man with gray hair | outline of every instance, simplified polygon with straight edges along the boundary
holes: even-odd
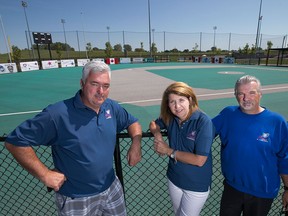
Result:
[[[261,85],[260,81],[255,77],[247,75],[237,80],[234,91],[239,106],[229,106],[223,109],[216,117],[212,119],[216,133],[221,138],[221,160],[222,172],[224,176],[224,189],[221,201],[220,212],[220,216],[240,216],[242,212],[244,216],[263,216],[267,215],[271,207],[273,200],[277,195],[279,190],[281,177],[284,185],[283,204],[287,211],[288,197],[288,129],[286,120],[278,114],[260,106],[260,101],[262,96]]]
[[[109,215],[126,216],[126,211],[123,190],[120,182],[116,176],[113,167],[113,157],[116,141],[116,134],[126,128],[132,139],[132,143],[127,155],[129,165],[134,166],[141,160],[141,144],[142,130],[138,120],[130,114],[116,102],[108,98],[110,88],[111,74],[110,67],[103,62],[97,61],[90,61],[83,68],[80,83],[81,88],[74,97],[48,106],[41,112],[33,118],[24,122],[15,129],[7,138],[5,143],[6,147],[23,167],[47,186],[55,191],[58,214],[61,215],[81,216],[88,215]],[[32,147],[40,145],[51,146],[55,169],[51,170],[42,163],[36,155]]]

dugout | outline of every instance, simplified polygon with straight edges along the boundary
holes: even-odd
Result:
[[[270,48],[272,49],[268,49],[266,59],[266,66],[269,65],[275,65],[276,63],[276,66],[288,66],[288,48]],[[275,54],[276,52],[276,56]]]

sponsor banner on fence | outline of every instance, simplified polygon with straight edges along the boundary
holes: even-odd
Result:
[[[1,63],[0,66],[0,74],[10,73],[14,73],[18,72],[17,69],[16,63]]]
[[[153,63],[154,62],[154,58],[150,57],[149,58],[145,58],[144,61],[144,62],[149,63]]]
[[[224,63],[229,64],[234,64],[235,60],[235,58],[233,57],[225,57],[224,59]]]
[[[88,59],[77,59],[77,66],[83,66],[91,60]]]
[[[131,59],[129,58],[120,58],[120,64],[129,63],[131,63]]]
[[[143,58],[132,58],[132,63],[143,63]]]
[[[107,63],[105,64],[115,64],[115,58],[107,58],[105,62]]]
[[[204,56],[203,58],[202,56],[202,63],[210,63],[211,62],[211,58],[209,57]]]
[[[20,62],[20,67],[22,72],[35,70],[39,70],[39,66],[37,61],[33,61],[29,62]]]
[[[75,67],[75,63],[74,59],[64,59],[66,60],[61,60],[61,65],[62,69],[64,67]]]
[[[59,68],[58,61],[59,60],[44,60],[46,61],[42,61],[42,68],[44,69]]]
[[[100,61],[105,62],[105,59],[103,58],[95,58],[97,59],[92,59],[92,61]]]
[[[194,60],[195,63],[199,63],[200,61],[200,57],[195,57]]]

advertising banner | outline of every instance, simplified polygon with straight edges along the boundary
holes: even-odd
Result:
[[[120,64],[129,63],[131,63],[131,58],[120,58]]]
[[[77,66],[83,66],[91,60],[88,59],[77,59]]]
[[[1,63],[0,66],[0,74],[10,73],[14,73],[18,72],[17,69],[16,63]]]
[[[229,64],[234,64],[235,60],[235,58],[233,57],[225,57],[224,59],[224,63]]]
[[[45,60],[47,61],[42,61],[42,68],[44,69],[59,68],[58,61],[59,60]]]
[[[143,58],[132,58],[132,63],[143,63]]]
[[[203,56],[202,59],[202,63],[211,63],[211,58],[209,57]]]
[[[107,58],[105,62],[107,64],[115,64],[115,59],[113,58]]]
[[[33,61],[29,62],[20,62],[20,67],[22,72],[35,70],[39,70],[39,66],[37,61]]]
[[[66,60],[61,60],[61,65],[62,69],[64,67],[75,67],[75,63],[74,59],[64,59]]]
[[[95,59],[91,59],[94,61],[100,61],[105,62],[105,59],[103,58],[97,58]]]

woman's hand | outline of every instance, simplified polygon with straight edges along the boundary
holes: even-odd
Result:
[[[158,140],[160,139],[155,139],[154,142],[154,150],[157,151],[155,152],[161,156],[168,155],[169,155],[171,149],[170,148],[168,144],[164,141],[162,140],[164,139]]]

